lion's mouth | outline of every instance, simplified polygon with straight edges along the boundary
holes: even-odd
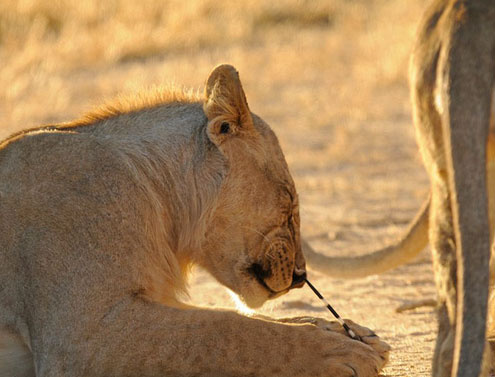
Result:
[[[300,276],[294,271],[292,278],[292,282],[289,287],[280,291],[276,291],[269,287],[265,281],[265,279],[269,278],[272,274],[272,272],[263,268],[261,264],[257,263],[253,263],[247,270],[250,275],[265,289],[269,292],[269,298],[273,298],[277,297],[286,293],[290,290],[294,288],[298,288],[302,287],[305,283],[306,274],[305,271]]]
[[[272,272],[263,268],[259,263],[253,263],[248,269],[248,273],[253,276],[258,283],[269,292],[269,298],[271,299],[276,298],[288,292],[293,286],[287,288],[280,291],[276,291],[271,288],[266,284],[265,279],[271,276]]]
[[[277,292],[270,288],[266,283],[264,279],[270,277],[271,275],[271,271],[268,271],[263,268],[259,263],[253,263],[248,269],[248,273],[255,278],[256,281],[264,288],[270,293],[270,297],[272,297],[281,293],[283,292]]]

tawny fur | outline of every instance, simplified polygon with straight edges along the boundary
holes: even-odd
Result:
[[[375,377],[386,362],[389,347],[370,331],[350,322],[354,331],[363,337],[364,343],[351,340],[334,324],[312,319],[276,320],[244,317],[234,312],[190,307],[181,303],[181,296],[187,293],[186,276],[189,265],[198,263],[253,308],[298,286],[306,268],[300,245],[297,193],[275,134],[263,120],[250,112],[236,70],[227,64],[216,68],[208,78],[204,99],[163,94],[144,104],[109,108],[72,123],[22,132],[1,143],[0,151],[0,377],[36,377],[161,376],[346,376]]]

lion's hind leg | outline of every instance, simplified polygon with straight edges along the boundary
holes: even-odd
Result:
[[[435,97],[436,75],[441,46],[437,35],[431,32],[425,26],[420,32],[411,62],[411,93],[413,102],[414,120],[418,142],[424,163],[431,181],[431,197],[429,227],[429,242],[432,250],[437,292],[437,310],[438,332],[433,360],[433,366],[432,375],[436,377],[445,377],[450,376],[453,350],[456,296],[456,274],[457,270],[450,198],[446,163],[444,153],[444,146],[441,115],[438,110]],[[436,13],[430,8],[431,14],[426,17],[425,25],[432,25]]]

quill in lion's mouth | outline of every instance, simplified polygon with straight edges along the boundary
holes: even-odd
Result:
[[[304,279],[307,284],[316,295],[324,304],[330,312],[334,315],[337,320],[343,327],[349,336],[353,339],[360,341],[362,341],[361,337],[359,335],[355,334],[353,330],[349,328],[349,327],[339,315],[327,301],[314,286],[310,283],[308,279]]]

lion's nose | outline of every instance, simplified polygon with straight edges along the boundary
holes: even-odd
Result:
[[[301,269],[295,268],[293,274],[292,279],[292,283],[290,288],[300,288],[304,285],[307,275],[305,269]]]

